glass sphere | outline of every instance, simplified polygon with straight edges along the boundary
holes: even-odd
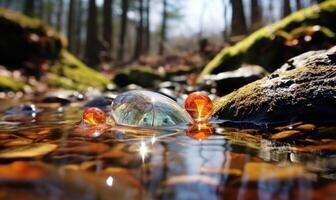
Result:
[[[127,92],[121,94],[116,97],[112,104],[112,116],[117,124],[145,127],[158,127],[173,126],[192,123],[192,119],[188,113],[183,109],[173,100],[161,94],[149,91],[141,90],[135,90]]]
[[[207,94],[200,92],[194,92],[189,95],[185,101],[185,108],[188,112],[194,119],[194,120],[198,122],[202,122],[206,121],[211,117],[213,110],[213,104],[211,100]]]
[[[105,113],[105,112],[100,109],[96,107],[88,107],[90,108],[86,108],[83,113],[82,120],[85,124],[92,126],[95,126],[104,123],[106,118]]]

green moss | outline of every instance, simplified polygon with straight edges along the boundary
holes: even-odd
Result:
[[[25,83],[21,81],[13,79],[13,78],[2,76],[0,76],[0,91],[9,91],[7,90],[14,91],[18,91],[23,90],[23,88],[25,85]]]
[[[113,79],[113,82],[119,86],[122,87],[126,86],[130,84],[135,84],[139,85],[143,87],[148,87],[146,88],[154,87],[159,82],[163,80],[164,76],[151,68],[143,66],[133,66],[131,67],[126,69],[116,74]]]
[[[111,82],[107,78],[100,73],[90,68],[71,54],[64,49],[61,54],[60,58],[51,69],[51,74],[49,74],[48,79],[50,85],[58,87],[63,87],[71,89],[77,89],[82,90],[89,87],[95,87],[99,89],[104,89]]]
[[[110,82],[108,79],[98,72],[92,69],[87,66],[66,50],[66,40],[59,33],[49,26],[37,19],[31,18],[16,12],[1,8],[0,9],[0,64],[6,66],[7,69],[15,69],[24,67],[27,62],[36,67],[35,69],[29,69],[33,76],[41,72],[39,72],[40,61],[49,61],[52,65],[47,76],[49,85],[57,87],[82,90],[89,87],[95,87],[103,90]],[[15,83],[3,78],[1,85],[6,85],[6,88],[16,90],[19,88]],[[37,59],[38,62],[34,63]]]
[[[37,19],[31,18],[16,12],[2,8],[0,8],[0,54],[2,55],[0,59],[0,64],[10,68],[21,68],[27,61],[31,62],[36,59],[40,60],[57,59],[62,48],[66,48],[66,40],[56,31],[46,24]]]
[[[336,1],[330,0],[318,5],[298,11],[278,22],[267,26],[255,32],[235,45],[231,47],[224,48],[216,57],[207,64],[201,75],[201,77],[207,74],[212,74],[235,69],[245,63],[261,65],[267,69],[273,69],[281,64],[285,60],[294,54],[299,55],[297,54],[303,53],[289,48],[284,45],[285,40],[290,37],[291,31],[299,27],[319,25],[328,29],[328,33],[324,32],[327,36],[333,36],[336,31],[336,24],[331,19],[336,19]]]

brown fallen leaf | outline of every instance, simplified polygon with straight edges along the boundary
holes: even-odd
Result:
[[[298,122],[296,123],[295,123],[288,125],[277,127],[274,128],[274,130],[280,131],[293,130],[295,126],[296,127],[304,123],[302,122]]]
[[[56,154],[80,154],[93,155],[100,154],[108,150],[109,148],[109,146],[105,144],[101,143],[97,143],[81,141],[70,141],[67,143],[61,145],[65,145],[60,147],[55,153]]]
[[[303,124],[298,126],[297,127],[296,125],[295,130],[297,130],[305,132],[310,132],[315,130],[316,129],[316,125],[312,124]]]
[[[209,176],[201,175],[181,175],[177,176],[174,176],[170,177],[166,180],[164,184],[167,185],[187,184],[197,183],[201,183],[210,185],[215,186],[215,187],[219,185],[219,181]]]
[[[268,163],[254,162],[250,162],[245,165],[243,175],[243,179],[249,181],[265,181],[274,180],[278,181],[285,180],[289,180],[299,178],[303,178],[307,175],[303,167],[303,166],[298,165],[286,166],[283,167]]]
[[[336,151],[336,141],[330,141],[332,142],[328,142],[316,145],[301,146],[291,147],[290,148],[291,151],[302,152],[306,152],[323,151]]]
[[[28,145],[13,147],[6,149],[0,151],[0,158],[4,159],[21,158],[31,158],[45,155],[53,151],[57,148],[57,145],[53,144],[40,143],[37,143]]]
[[[235,176],[240,176],[242,173],[243,172],[239,169],[231,168],[227,169],[223,168],[205,167],[202,167],[200,170],[201,173],[218,174],[230,175]]]
[[[34,141],[30,139],[21,138],[17,138],[15,139],[10,139],[2,141],[3,142],[3,146],[8,147],[20,146],[25,145],[31,144]]]
[[[296,136],[300,133],[302,132],[295,130],[286,130],[288,131],[283,131],[272,135],[271,138],[271,139],[276,140],[283,139],[291,137]]]
[[[21,161],[16,161],[12,163],[7,165],[0,165],[0,181],[31,181],[39,179],[43,177],[44,173],[44,171],[42,167],[38,165],[29,164],[29,163]]]

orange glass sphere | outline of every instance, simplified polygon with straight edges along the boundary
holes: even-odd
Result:
[[[189,114],[193,117],[195,121],[200,122],[206,121],[211,117],[213,110],[213,104],[211,100],[207,94],[200,92],[195,92],[188,95],[188,96],[185,102],[185,108]]]
[[[83,113],[82,120],[85,124],[89,125],[94,126],[101,124],[105,122],[106,118],[105,112],[98,108],[94,107],[88,107],[90,108],[86,108]]]
[[[214,130],[211,124],[203,123],[195,123],[190,126],[189,127],[187,131],[187,135],[192,138],[195,139],[199,140],[203,140],[207,138],[212,135],[212,134]]]

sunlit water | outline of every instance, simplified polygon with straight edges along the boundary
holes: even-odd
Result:
[[[1,113],[0,147],[0,199],[336,199],[336,153],[335,126],[328,124],[316,125],[307,125],[303,122],[282,127],[264,127],[260,128],[230,123],[214,123],[214,133],[207,138],[197,139],[186,135],[187,127],[178,127],[171,129],[142,129],[117,126],[95,135],[75,130],[75,126],[80,120],[83,109],[83,103],[77,103],[62,107],[58,104],[36,104],[37,113],[18,115]],[[13,167],[13,162],[19,160],[28,163],[18,171],[17,167]],[[0,104],[5,108],[20,102],[7,101]],[[41,171],[41,173],[30,174],[33,170]],[[279,132],[295,130],[298,132],[285,132],[279,135]],[[271,140],[271,133],[275,136]]]

